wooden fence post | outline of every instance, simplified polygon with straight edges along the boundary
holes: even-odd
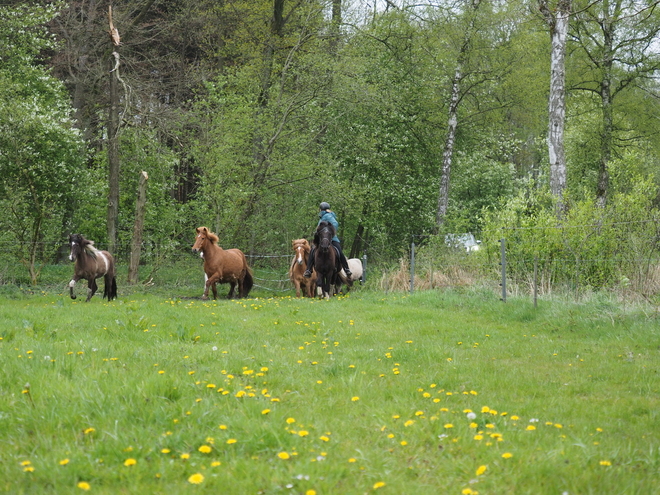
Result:
[[[415,264],[415,245],[414,240],[411,245],[411,252],[410,273],[410,294],[413,294],[414,290],[414,286]]]

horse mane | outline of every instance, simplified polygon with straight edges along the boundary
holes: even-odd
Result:
[[[204,230],[206,231],[208,236],[208,240],[213,244],[217,244],[218,240],[219,242],[219,237],[214,233],[210,231],[211,230],[206,227],[201,227],[197,230]]]
[[[78,243],[82,249],[84,253],[90,256],[95,259],[97,258],[97,254],[99,251],[94,245],[94,241],[86,239],[83,235],[79,234],[72,234],[71,239]]]
[[[292,241],[292,245],[294,249],[299,246],[304,247],[302,248],[306,251],[310,251],[310,246],[308,241],[306,240],[308,239],[300,238],[302,239],[297,239]]]
[[[85,253],[92,257],[96,259],[99,250],[94,247],[94,241],[89,241],[85,240],[86,242],[83,246]]]

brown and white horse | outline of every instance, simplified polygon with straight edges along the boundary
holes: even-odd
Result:
[[[314,272],[311,278],[307,279],[303,275],[306,269],[310,250],[310,245],[307,239],[297,239],[292,241],[292,246],[295,253],[289,271],[289,277],[296,290],[296,297],[301,297],[301,289],[306,297],[314,297],[314,291],[316,287],[316,276]]]
[[[88,240],[79,234],[73,234],[69,236],[69,241],[71,250],[69,257],[70,261],[75,262],[74,275],[68,286],[70,290],[70,298],[76,299],[74,292],[75,283],[82,278],[88,281],[88,290],[86,302],[88,303],[98,289],[96,278],[104,277],[104,288],[103,297],[108,299],[108,301],[117,298],[116,269],[114,257],[107,251],[98,250],[94,246],[94,241]]]
[[[253,279],[252,272],[248,265],[244,253],[238,249],[231,249],[225,250],[217,244],[219,238],[206,227],[200,227],[196,229],[197,235],[191,250],[195,253],[201,252],[204,260],[203,268],[207,278],[202,299],[207,300],[210,287],[212,290],[214,299],[217,299],[216,283],[230,283],[230,289],[227,297],[231,299],[238,284],[238,298],[246,298],[253,285]]]

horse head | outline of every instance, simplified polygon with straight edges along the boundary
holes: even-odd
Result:
[[[208,242],[213,243],[217,243],[218,239],[217,235],[213,234],[207,227],[198,227],[196,230],[197,235],[194,243],[192,247],[192,252],[195,253],[202,252],[206,247]]]
[[[292,241],[292,246],[295,254],[295,258],[296,262],[300,265],[305,261],[310,250],[309,242],[305,239],[297,239]]]
[[[323,221],[318,225],[317,230],[317,234],[319,241],[319,248],[324,252],[328,250],[331,246],[332,240],[335,235],[335,230],[333,225],[328,222]]]
[[[70,253],[69,257],[70,261],[75,262],[79,255],[84,250],[89,246],[93,245],[93,241],[86,240],[81,234],[71,234],[69,237]]]

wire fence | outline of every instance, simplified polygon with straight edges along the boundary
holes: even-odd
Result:
[[[379,253],[365,253],[361,260],[365,272],[364,283],[372,289],[387,292],[410,292],[448,288],[488,287],[504,301],[509,296],[528,296],[535,299],[556,294],[569,294],[576,298],[601,290],[614,291],[624,296],[652,298],[660,294],[660,255],[654,244],[632,252],[621,252],[615,256],[597,257],[578,252],[562,257],[523,256],[516,248],[509,251],[512,241],[507,240],[482,244],[477,252],[470,252],[440,244],[431,249],[411,243],[398,261],[366,266],[367,259],[379,258]],[[203,279],[202,260],[191,252],[189,245],[179,245],[173,242],[165,245],[146,243],[142,245],[139,280],[147,284],[201,285]],[[293,252],[245,254],[254,273],[255,288],[274,296],[293,293],[293,286],[288,276]],[[43,244],[39,249],[45,253],[58,253],[35,264],[40,284],[67,284],[73,271],[68,258],[68,245]],[[0,285],[27,285],[31,284],[26,261],[19,258],[19,252],[9,243],[0,241]],[[120,278],[127,268],[131,245],[119,245],[116,249]],[[417,243],[431,236],[416,236]],[[99,250],[106,247],[98,244]]]

